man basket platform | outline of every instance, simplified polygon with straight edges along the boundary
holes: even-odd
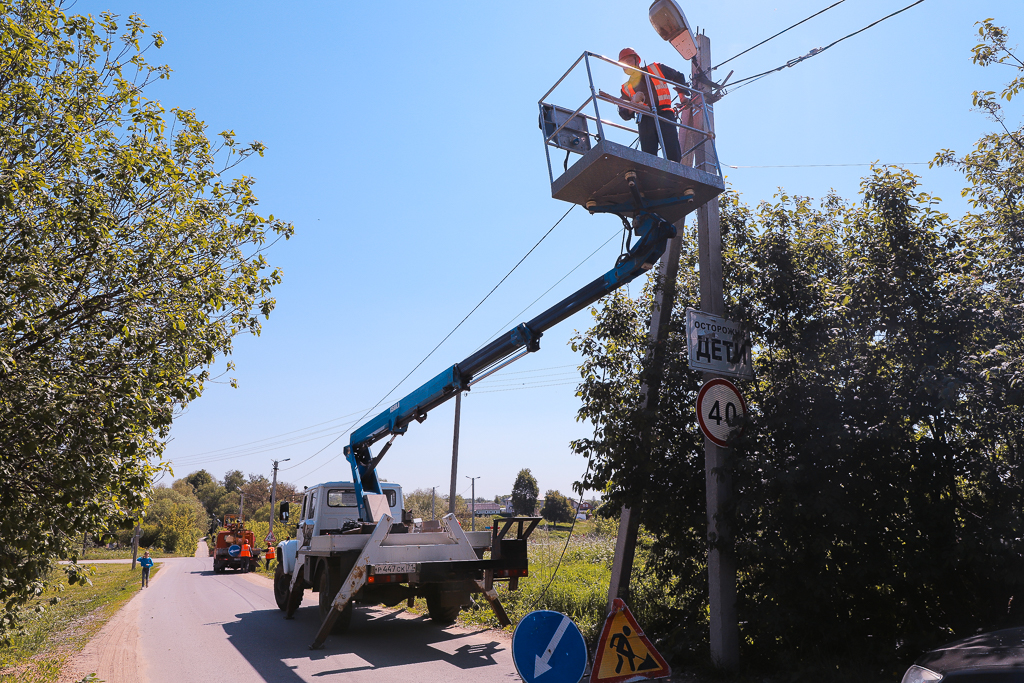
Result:
[[[659,79],[675,90],[674,109],[678,115],[677,121],[660,117],[650,107],[610,95],[594,85],[595,73],[611,84],[619,77],[608,66],[623,70],[627,65],[586,51],[539,101],[541,122],[553,198],[581,205],[591,211],[631,204],[637,187],[646,205],[672,224],[725,190],[710,121],[710,106],[702,92],[664,78]],[[667,126],[655,126],[660,139],[663,127],[678,131],[682,155],[681,163],[664,157],[665,143],[661,140],[659,156],[632,148],[631,141],[638,134],[636,128],[601,117],[601,105],[621,108],[642,116],[656,117]],[[552,150],[565,150],[563,172],[556,177],[552,164]],[[565,101],[585,101],[577,108],[571,109],[550,101],[557,97]],[[658,77],[641,69],[637,69],[648,82]],[[582,81],[577,70],[583,64],[587,80]],[[581,155],[569,166],[573,154]]]

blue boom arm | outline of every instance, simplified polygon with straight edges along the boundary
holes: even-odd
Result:
[[[351,466],[360,517],[366,520],[363,493],[382,493],[375,469],[397,435],[404,434],[413,421],[423,422],[428,412],[469,387],[474,377],[507,359],[524,348],[526,353],[538,350],[540,338],[545,331],[634,279],[652,267],[665,251],[667,240],[677,234],[674,226],[648,210],[659,205],[692,201],[692,195],[646,203],[647,209],[636,211],[636,207],[645,205],[637,191],[634,203],[587,208],[592,212],[617,213],[636,213],[633,230],[640,239],[617,262],[614,268],[525,323],[520,324],[460,362],[447,369],[356,429],[344,451]],[[390,436],[390,440],[375,458],[371,455],[370,445]]]

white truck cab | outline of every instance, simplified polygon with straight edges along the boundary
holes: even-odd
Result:
[[[305,539],[323,535],[341,534],[348,521],[350,527],[354,527],[359,521],[359,516],[355,489],[352,482],[335,481],[323,483],[306,489],[300,513],[299,536],[304,541],[303,546],[309,546],[309,541]],[[393,483],[382,483],[381,488],[387,499],[391,517],[397,522],[402,521],[403,498],[401,486]]]

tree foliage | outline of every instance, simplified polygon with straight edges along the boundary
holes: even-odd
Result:
[[[200,395],[215,357],[230,354],[235,334],[260,332],[259,315],[268,315],[275,305],[269,291],[281,276],[263,258],[268,237],[291,235],[291,225],[257,214],[252,178],[227,175],[240,160],[264,150],[260,142],[243,147],[226,131],[215,146],[192,111],[168,111],[142,94],[150,84],[169,75],[169,68],[147,64],[144,53],[163,44],[159,32],[147,38],[145,24],[135,15],[121,23],[115,15],[75,16],[44,0],[20,0],[0,8],[0,475],[5,486],[0,487],[0,599],[4,604],[3,630],[12,623],[19,605],[41,590],[41,578],[51,560],[76,557],[72,539],[130,517],[141,507],[175,412]]]
[[[189,557],[195,553],[198,540],[206,533],[209,523],[207,513],[201,502],[194,495],[189,484],[180,479],[173,487],[159,486],[153,490],[143,518],[140,542],[143,547],[162,546],[166,551]]]
[[[529,468],[523,468],[518,474],[513,487],[512,494],[512,505],[516,515],[534,515],[539,492],[539,487],[535,478]]]
[[[565,496],[556,490],[548,490],[545,494],[544,505],[541,510],[541,514],[543,518],[553,523],[567,523],[572,521],[575,517],[575,509],[572,502]]]
[[[1020,621],[1024,585],[1018,562],[1024,547],[1024,303],[1024,148],[1018,143],[1022,130],[987,135],[964,158],[945,151],[935,161],[962,169],[974,210],[958,221],[941,212],[913,174],[899,168],[876,168],[862,183],[862,202],[853,205],[832,194],[819,203],[786,194],[750,209],[732,192],[722,198],[722,221],[727,317],[742,321],[754,336],[756,380],[742,385],[752,415],[727,464],[735,480],[734,506],[728,512],[740,579],[738,608],[745,659],[757,666],[797,665],[828,659],[875,659],[880,669],[912,661],[922,650],[961,635]],[[619,293],[594,312],[594,327],[573,341],[583,353],[580,417],[595,424],[595,437],[574,442],[574,449],[595,463],[584,486],[605,490],[611,505],[639,509],[654,540],[649,564],[667,596],[649,629],[666,634],[663,646],[678,656],[707,657],[706,549],[724,540],[707,536],[703,443],[692,412],[702,377],[687,368],[684,308],[698,305],[695,234],[687,233],[669,339],[664,387],[653,415],[642,413],[641,380],[648,369],[651,285],[635,301]],[[650,434],[651,450],[639,447],[645,429]]]
[[[223,482],[225,489],[229,492],[239,491],[245,483],[245,477],[241,470],[229,470],[225,475],[224,482]]]

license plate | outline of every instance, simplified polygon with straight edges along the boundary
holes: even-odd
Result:
[[[408,574],[418,572],[419,567],[417,563],[386,563],[386,564],[371,565],[371,573],[376,575],[385,574]]]

